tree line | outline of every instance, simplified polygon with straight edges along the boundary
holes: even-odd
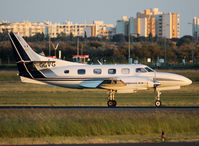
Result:
[[[102,60],[106,63],[127,63],[128,57],[128,49],[129,45],[128,43],[129,37],[119,34],[115,35],[111,38],[85,37],[74,37],[72,34],[68,35],[62,33],[56,38],[50,38],[51,57],[55,54],[54,46],[59,42],[59,46],[57,51],[60,50],[62,51],[62,59],[71,60],[73,55],[77,54],[77,40],[79,40],[79,44],[80,54],[85,54],[90,56],[91,63],[95,63],[99,60]],[[194,42],[192,36],[186,36],[182,37],[178,39],[167,39],[155,37],[154,38],[150,37],[147,38],[143,37],[137,37],[131,36],[130,40],[131,42],[130,46],[131,52],[131,57],[141,63],[147,64],[156,63],[158,59],[165,58],[165,52],[167,64],[183,64],[182,60],[185,59],[187,63],[191,63],[192,57],[192,50],[194,47],[194,62],[197,63],[199,62],[199,46],[196,40]],[[15,59],[12,50],[7,33],[0,33],[0,64],[15,63]],[[36,52],[40,53],[43,52],[47,57],[49,54],[49,38],[43,34],[37,34],[29,38],[28,36],[24,38]],[[151,58],[152,62],[151,63],[147,62],[147,58]],[[166,47],[166,52],[164,51]]]

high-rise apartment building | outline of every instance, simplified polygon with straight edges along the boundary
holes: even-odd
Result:
[[[180,29],[179,14],[173,13],[166,13],[168,14],[163,14],[162,17],[162,25],[161,23],[162,29],[162,36],[159,37],[172,38],[179,38],[180,36]]]
[[[150,36],[154,37],[156,36],[160,37],[173,38],[179,38],[180,36],[180,29],[179,14],[175,13],[167,13],[159,12],[158,8],[155,8],[151,9],[147,9],[142,12],[137,12],[137,16],[136,18],[130,17],[129,20],[126,16],[122,19],[117,21],[116,28],[116,34],[122,33],[121,34],[127,35],[129,30],[130,30],[130,34],[133,35],[137,34],[139,36],[149,37]]]
[[[156,35],[156,18],[157,16],[162,14],[162,12],[160,12],[159,13],[158,8],[154,8],[152,9],[147,9],[143,11],[145,12],[137,12],[137,19],[141,18],[145,18],[144,21],[146,21],[146,25],[145,23],[146,29],[145,27],[146,31],[145,35],[147,36],[152,35],[152,37],[155,37]],[[142,34],[141,35],[142,37]]]
[[[120,34],[127,35],[128,31],[128,27],[129,19],[128,20],[127,16],[123,16],[122,19],[118,20],[117,19],[116,26],[116,34]]]
[[[131,35],[135,35],[135,19],[132,17],[130,17],[129,20],[129,25],[130,33]]]
[[[147,37],[148,36],[147,33],[147,19],[145,18],[135,18],[134,21],[135,22],[134,25],[135,23],[134,28],[134,36],[142,36]]]
[[[157,35],[158,37],[175,38],[179,38],[180,36],[180,24],[179,19],[180,15],[176,13],[167,13],[159,12],[157,7],[152,9],[147,9],[143,11],[145,12],[138,12],[137,14],[137,18],[147,18],[147,35],[151,34],[153,37]]]

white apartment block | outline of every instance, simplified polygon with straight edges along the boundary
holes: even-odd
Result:
[[[168,14],[163,14],[162,17],[162,37],[169,38],[179,38],[180,36],[180,29],[179,14],[173,13],[166,13]]]
[[[127,32],[129,28],[128,29],[128,24],[129,18],[128,20],[127,16],[123,16],[122,19],[118,20],[117,19],[116,26],[116,34],[120,34],[127,35],[128,32]]]
[[[198,38],[199,36],[199,18],[195,17],[194,17],[192,25],[192,33],[193,37]]]
[[[53,24],[49,21],[44,22],[34,23],[27,21],[21,22],[9,23],[6,21],[4,21],[0,23],[0,33],[2,33],[7,30],[7,31],[11,31],[19,33],[24,37],[28,37],[33,36],[37,33],[42,33],[46,35],[50,35],[51,38],[54,38],[58,36],[58,34],[63,33],[67,34],[65,35],[69,35],[71,34],[74,36],[83,36],[84,38],[85,32],[85,31],[89,31],[91,33],[88,33],[87,37],[109,37],[115,34],[115,25],[111,24],[104,24],[104,22],[102,21],[94,21],[94,23],[92,24],[74,24],[70,21],[67,21],[63,24],[61,24],[57,23]]]
[[[140,32],[138,34],[141,36],[148,37],[147,32],[147,18],[140,18]]]
[[[45,24],[43,23],[34,23],[27,21],[22,22],[8,23],[7,21],[3,21],[0,25],[0,33],[2,33],[7,30],[8,31],[18,32],[19,33],[24,37],[34,36],[37,33],[45,33]]]
[[[133,17],[130,17],[129,19],[129,23],[130,35],[135,36],[136,36],[135,29],[135,22]]]

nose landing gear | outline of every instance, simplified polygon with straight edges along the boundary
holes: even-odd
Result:
[[[161,93],[159,90],[156,90],[157,95],[156,95],[155,99],[156,97],[155,105],[156,107],[160,107],[161,105],[160,97]]]
[[[109,94],[108,99],[109,99],[107,103],[108,107],[116,107],[117,103],[115,99],[115,92],[117,91],[113,90],[109,90]]]

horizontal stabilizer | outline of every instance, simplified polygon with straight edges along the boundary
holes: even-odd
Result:
[[[35,63],[33,64],[40,63],[55,63],[57,61],[19,61],[16,63]]]
[[[47,83],[42,82],[32,79],[21,76],[20,75],[21,82],[25,83],[29,83],[40,84],[45,84]]]

